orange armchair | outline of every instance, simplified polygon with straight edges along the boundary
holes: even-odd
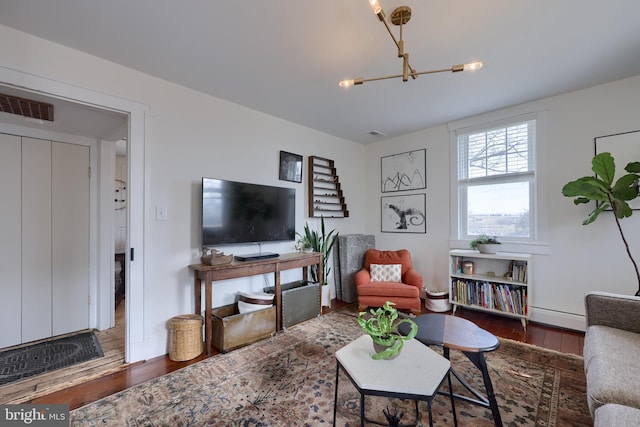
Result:
[[[382,307],[386,301],[394,302],[397,309],[409,309],[413,313],[417,315],[421,313],[421,304],[420,295],[422,288],[423,278],[412,266],[411,257],[409,251],[404,249],[396,251],[382,251],[370,248],[365,254],[364,261],[364,266],[354,277],[358,298],[358,311],[364,311],[369,307]],[[399,264],[401,271],[400,281],[388,281],[384,274],[372,280],[371,265],[392,265]],[[373,269],[379,270],[378,266]]]

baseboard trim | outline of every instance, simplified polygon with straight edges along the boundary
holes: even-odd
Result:
[[[575,330],[584,332],[586,327],[585,315],[579,315],[534,307],[530,307],[531,312],[530,315],[530,320],[534,322],[551,325],[563,328]]]

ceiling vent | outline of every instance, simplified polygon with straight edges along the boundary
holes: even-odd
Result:
[[[34,119],[53,122],[53,105],[38,101],[30,100],[10,95],[0,94],[0,112],[18,115]]]

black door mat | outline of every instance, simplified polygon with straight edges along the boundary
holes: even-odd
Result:
[[[75,335],[68,336],[18,348],[0,351],[0,385],[6,384],[33,376],[104,356],[97,338],[93,332],[86,332]]]

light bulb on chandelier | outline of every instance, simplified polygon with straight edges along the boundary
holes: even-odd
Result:
[[[376,15],[380,13],[382,10],[382,8],[377,0],[369,0],[369,3],[373,10]]]
[[[472,62],[474,63],[464,64],[463,69],[463,71],[474,71],[479,69],[482,68],[483,64],[482,62]]]

